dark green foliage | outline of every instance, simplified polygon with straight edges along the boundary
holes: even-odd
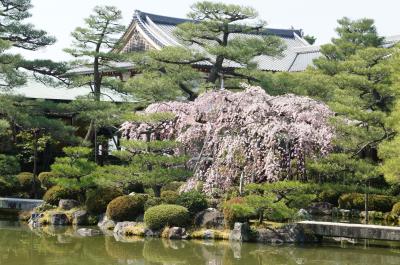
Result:
[[[160,196],[162,200],[165,204],[177,204],[177,201],[179,197],[179,194],[177,192],[173,191],[162,191]]]
[[[161,198],[157,197],[150,197],[145,203],[144,207],[145,211],[151,207],[163,204],[163,200]]]
[[[139,215],[144,213],[144,205],[148,197],[146,194],[136,194],[134,195],[127,195],[118,197],[114,199],[108,204],[106,212],[107,216],[111,219],[115,221],[134,221]]]
[[[392,208],[396,201],[396,198],[391,196],[379,195],[370,194],[368,197],[368,210],[373,211],[388,212],[392,210]],[[351,193],[347,194],[340,196],[338,203],[340,208],[345,209],[350,209],[365,210],[365,195],[358,193]]]
[[[0,196],[4,196],[3,197],[10,195],[11,191],[11,187],[12,187],[10,183],[4,179],[5,178],[0,177]]]
[[[85,205],[89,213],[97,215],[100,214],[105,213],[107,209],[108,204],[114,199],[118,197],[123,195],[122,192],[117,189],[111,188],[97,188],[95,189],[91,189],[86,192],[86,200]]]
[[[172,226],[184,227],[189,224],[190,219],[189,216],[189,211],[185,207],[178,205],[174,205],[166,204],[164,205],[160,205],[151,207],[146,211],[144,216],[144,220],[147,226],[152,229],[160,229],[167,226],[173,227]]]
[[[207,200],[206,196],[202,193],[197,191],[189,191],[191,192],[187,192],[180,194],[176,201],[176,204],[183,206],[188,209],[191,215],[194,215],[199,212],[206,209],[208,207]]]
[[[391,213],[392,214],[398,217],[400,217],[400,202],[397,202],[397,203],[393,205]]]
[[[20,172],[20,164],[17,158],[13,156],[9,156],[1,154],[0,155],[0,176],[14,175]]]
[[[72,199],[79,200],[81,197],[80,191],[76,189],[67,188],[59,186],[54,186],[51,188],[44,194],[43,199],[46,203],[50,203],[49,204],[58,206],[60,199]]]
[[[41,172],[38,176],[38,180],[39,180],[42,186],[43,187],[47,189],[48,189],[54,186],[55,184],[55,183],[54,179],[58,177],[58,175],[52,172]]]
[[[247,222],[250,218],[255,216],[256,214],[255,210],[247,204],[245,199],[241,197],[237,197],[229,200],[224,203],[223,207],[223,211],[225,223],[226,228],[231,229],[233,228],[235,222]]]

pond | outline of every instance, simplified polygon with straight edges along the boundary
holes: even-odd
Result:
[[[9,265],[75,265],[82,264],[86,265],[143,264],[159,265],[163,264],[167,265],[177,264],[204,265],[208,264],[217,265],[239,264],[252,265],[298,265],[302,264],[321,265],[400,265],[400,249],[394,246],[380,247],[367,247],[362,244],[358,245],[325,243],[320,245],[294,246],[287,245],[281,246],[276,246],[247,243],[233,243],[225,241],[172,241],[156,239],[149,240],[137,239],[132,242],[119,242],[111,236],[102,236],[81,238],[76,236],[72,228],[57,229],[50,227],[40,230],[31,231],[28,227],[12,220],[2,220],[0,224],[0,264]]]

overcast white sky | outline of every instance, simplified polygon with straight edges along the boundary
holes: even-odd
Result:
[[[283,28],[301,28],[306,34],[315,35],[318,44],[326,43],[333,37],[337,19],[346,16],[354,19],[366,17],[375,19],[380,35],[395,35],[400,34],[400,0],[219,0],[226,3],[232,3],[251,6],[259,10],[260,18],[268,22],[268,27]],[[123,24],[128,25],[135,9],[156,14],[179,17],[185,17],[195,0],[32,0],[33,7],[32,12],[33,17],[28,19],[39,28],[44,29],[57,38],[58,44],[34,53],[23,53],[27,58],[47,58],[55,60],[68,60],[69,58],[62,50],[71,44],[70,33],[74,28],[83,24],[83,19],[89,15],[95,5],[114,5],[123,11]]]

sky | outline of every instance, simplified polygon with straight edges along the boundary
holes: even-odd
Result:
[[[231,3],[254,7],[259,13],[261,19],[267,21],[269,28],[291,28],[302,29],[305,34],[312,35],[317,38],[317,44],[323,44],[329,42],[335,35],[334,29],[337,25],[337,19],[345,16],[355,19],[367,17],[375,20],[379,33],[384,36],[400,34],[400,17],[399,13],[400,5],[400,0],[274,0],[221,0],[217,2]],[[32,0],[33,7],[31,11],[32,15],[29,21],[57,38],[57,44],[35,52],[23,52],[24,56],[30,59],[39,58],[52,59],[58,61],[70,59],[69,55],[63,52],[63,48],[69,47],[72,40],[69,34],[78,26],[83,25],[83,19],[88,16],[96,5],[112,5],[118,7],[123,13],[123,24],[129,25],[135,9],[146,12],[175,17],[185,17],[190,10],[190,6],[197,1],[193,0]]]

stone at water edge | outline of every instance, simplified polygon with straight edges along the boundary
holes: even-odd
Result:
[[[241,223],[237,222],[234,224],[234,228],[231,232],[229,238],[230,240],[235,241],[245,242],[250,240],[250,228],[248,224],[246,223]]]
[[[210,228],[223,229],[224,227],[224,218],[223,213],[222,213],[216,209],[212,208],[210,208],[196,214],[195,218],[194,219],[194,223],[197,227],[206,228]]]
[[[79,202],[75,200],[69,199],[61,199],[59,202],[59,208],[63,210],[69,210],[75,207],[79,206]]]
[[[187,239],[188,237],[188,235],[185,228],[177,227],[173,227],[168,230],[168,239]]]
[[[115,226],[113,231],[115,235],[121,236],[125,236],[125,228],[129,226],[131,226],[132,227],[137,225],[137,222],[126,221],[124,222],[118,222]]]
[[[305,209],[312,215],[332,215],[333,211],[333,206],[331,203],[325,202],[317,202],[313,203],[308,207]]]
[[[78,210],[72,214],[72,217],[73,221],[72,221],[74,225],[86,225],[88,222],[88,214],[86,210]]]
[[[39,219],[44,216],[43,213],[35,213],[35,212],[31,214],[31,218],[28,221],[28,225],[32,227],[33,228],[39,227],[41,226],[39,220]]]
[[[53,225],[68,225],[71,223],[66,215],[67,214],[61,213],[52,213],[50,217],[50,224]]]
[[[103,214],[100,218],[98,223],[98,227],[102,230],[106,230],[110,231],[114,229],[116,225],[116,223],[112,220],[108,218],[106,214]]]
[[[79,236],[85,237],[89,237],[102,235],[101,231],[95,229],[85,228],[81,228],[76,231]]]

